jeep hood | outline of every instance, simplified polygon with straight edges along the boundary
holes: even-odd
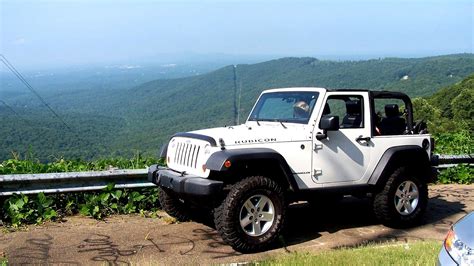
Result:
[[[279,123],[271,122],[264,125],[260,121],[261,126],[256,125],[252,126],[245,125],[222,127],[198,130],[190,132],[191,133],[208,136],[214,138],[216,142],[219,146],[219,140],[222,139],[226,146],[256,144],[261,144],[275,142],[282,142],[297,141],[310,140],[308,133],[308,125],[292,124],[287,123],[284,126]]]

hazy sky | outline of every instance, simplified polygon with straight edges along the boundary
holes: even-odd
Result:
[[[189,0],[184,1],[11,1],[0,0],[1,30],[0,50],[13,62],[24,67],[56,66],[74,64],[139,61],[145,59],[171,58],[181,56],[216,54],[251,55],[347,57],[420,56],[467,52],[473,52],[473,18],[474,8],[472,0],[425,1],[421,0],[393,1],[373,0],[367,1],[266,1],[262,0],[230,1]]]

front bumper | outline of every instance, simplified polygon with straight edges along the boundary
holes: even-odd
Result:
[[[207,196],[216,195],[221,193],[223,188],[223,182],[199,177],[187,174],[182,174],[169,169],[168,168],[160,167],[157,165],[153,165],[149,167],[148,174],[148,180],[153,183],[161,187],[166,188],[173,191],[178,194],[185,196]]]

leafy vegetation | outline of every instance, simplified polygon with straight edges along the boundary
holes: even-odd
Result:
[[[162,164],[165,163],[158,159],[150,157],[146,157],[139,153],[136,153],[132,159],[118,158],[104,158],[93,161],[73,160],[57,159],[47,163],[42,163],[39,159],[35,159],[34,154],[29,153],[22,158],[21,156],[16,156],[16,158],[3,161],[0,165],[0,174],[15,174],[38,173],[66,172],[81,171],[106,170],[111,168],[128,169],[142,169],[154,164]]]
[[[158,190],[155,188],[134,190],[124,189],[123,190],[115,189],[113,184],[109,184],[101,193],[89,193],[84,196],[84,198],[72,203],[78,205],[80,214],[98,219],[101,219],[111,214],[128,214],[135,213],[148,214],[153,216],[158,209],[159,205],[158,198]]]
[[[42,193],[35,195],[15,195],[8,197],[4,200],[0,214],[0,219],[8,225],[15,227],[25,224],[40,224],[46,221],[59,219],[68,215],[79,214],[97,219],[103,219],[112,214],[127,214],[138,213],[144,216],[151,217],[156,217],[156,212],[160,207],[158,199],[158,190],[154,188],[130,189],[115,189],[113,184],[109,184],[106,188],[99,192],[77,193],[51,194],[47,196]]]
[[[145,216],[155,216],[159,207],[158,196],[158,190],[154,188],[128,189],[116,189],[113,184],[110,184],[100,192],[74,193],[67,193],[48,195],[41,193],[34,195],[15,195],[0,199],[1,208],[0,219],[7,224],[17,227],[23,224],[40,223],[45,221],[58,219],[67,215],[80,214],[98,219],[102,219],[112,214],[124,214],[139,213]],[[145,168],[149,165],[162,162],[152,158],[147,158],[137,154],[134,158],[129,160],[121,158],[115,159],[103,159],[91,162],[59,159],[48,163],[41,163],[37,160],[30,159],[26,160],[12,159],[0,163],[0,174],[40,173],[97,170],[104,170],[112,167],[129,169],[140,168]]]
[[[461,134],[468,134],[472,135],[474,132],[474,74],[472,74],[460,82],[444,88],[440,90],[430,97],[424,98],[418,98],[413,100],[415,119],[423,120],[427,121],[430,132],[436,134],[440,134],[440,138],[446,138],[445,133],[462,132]]]
[[[234,87],[234,70],[231,65],[207,74],[183,78],[154,80],[132,88],[124,86],[121,79],[117,79],[117,83],[110,84],[111,88],[95,85],[50,90],[46,95],[46,100],[64,119],[71,129],[64,126],[33,98],[16,97],[14,91],[5,94],[11,109],[0,104],[0,136],[6,136],[0,139],[0,161],[12,157],[12,152],[24,152],[31,148],[42,161],[53,161],[55,157],[78,158],[89,160],[112,156],[123,156],[128,157],[137,150],[143,151],[146,155],[154,155],[169,136],[177,132],[232,124],[234,119],[233,103],[236,96],[239,103],[241,122],[248,114],[255,100],[261,91],[268,88],[292,86],[318,86],[332,88],[358,88],[403,91],[412,96],[429,96],[441,88],[460,81],[474,71],[474,54],[460,54],[443,56],[405,59],[393,58],[359,61],[324,61],[313,58],[284,58],[251,65],[238,65],[236,69],[238,93]],[[452,114],[457,117],[467,117],[469,113],[461,111]],[[461,104],[468,104],[462,96],[456,100]],[[469,96],[469,92],[462,94]]]
[[[460,165],[455,166],[457,167],[448,168],[440,172],[439,176],[438,177],[438,182],[445,184],[455,183],[460,184],[470,184],[474,183],[474,168],[467,165],[462,164]]]
[[[441,133],[435,134],[435,152],[441,154],[474,154],[474,136],[468,131],[464,130],[464,131],[455,132],[451,133]]]
[[[356,248],[345,248],[327,251],[323,251],[319,253],[301,253],[297,252],[286,255],[274,257],[268,259],[254,264],[257,265],[434,265],[441,245],[441,241],[421,241],[412,243],[392,243],[364,246]]]
[[[442,89],[430,97],[424,98],[417,98],[413,100],[415,119],[427,121],[429,131],[434,134],[435,140],[435,152],[442,154],[474,154],[474,73],[460,82]],[[440,174],[438,180],[441,183],[456,183],[467,184],[474,183],[474,169],[467,165],[459,165],[459,166],[443,170]]]
[[[39,193],[34,200],[25,195],[15,195],[10,197],[5,201],[3,205],[3,209],[5,212],[4,216],[8,222],[9,220],[13,226],[17,226],[23,223],[42,223],[43,221],[47,221],[57,217],[57,212],[52,208],[53,203],[53,199],[44,195],[43,193]]]

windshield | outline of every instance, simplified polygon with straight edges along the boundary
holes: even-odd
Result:
[[[270,121],[279,122],[300,123],[304,124],[308,123],[310,116],[319,95],[318,92],[293,92],[276,92],[263,94],[259,99],[249,118],[249,121]]]

